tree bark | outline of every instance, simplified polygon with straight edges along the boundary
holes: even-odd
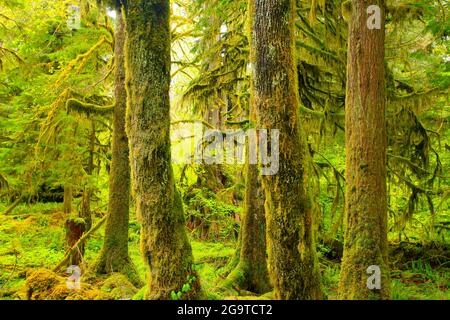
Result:
[[[240,288],[248,291],[262,294],[268,292],[271,288],[266,259],[266,228],[264,206],[264,192],[260,180],[258,166],[253,164],[249,164],[247,160],[245,172],[246,178],[245,207],[241,224],[238,254],[239,254],[237,266],[234,269],[228,276],[225,282],[225,286],[236,284]]]
[[[85,231],[86,226],[84,220],[79,218],[69,217],[66,221],[65,225],[66,229],[66,240],[68,248],[72,248],[79,240],[82,236]],[[77,245],[75,250],[70,254],[69,261],[70,265],[77,265],[77,266],[81,265],[84,253],[84,243]]]
[[[73,187],[70,185],[65,185],[64,188],[63,210],[63,212],[66,214],[70,214],[72,210],[72,201]]]
[[[70,261],[73,254],[78,251],[80,247],[84,247],[84,245],[89,236],[99,229],[106,220],[106,216],[105,216],[97,222],[90,230],[85,233],[84,232],[80,238],[72,245],[69,248],[66,252],[63,259],[58,264],[53,270],[54,272],[58,272],[60,268],[61,268],[66,265]],[[73,219],[72,221],[68,223],[74,223]],[[66,226],[68,224],[67,220],[66,222]]]
[[[389,299],[389,275],[387,261],[387,205],[386,182],[386,142],[384,63],[385,18],[384,1],[354,0],[352,4],[352,14],[349,26],[349,46],[347,66],[346,120],[346,195],[344,247],[339,289],[339,296],[343,299]],[[366,9],[374,3],[381,8],[381,29],[368,29]],[[367,286],[367,268],[372,265],[380,266],[381,272],[381,289],[370,290]]]
[[[84,219],[86,226],[85,230],[87,231],[92,227],[91,199],[93,194],[93,190],[89,183],[84,188],[82,195],[80,217]],[[94,120],[91,120],[91,130],[89,142],[89,155],[88,162],[86,168],[86,172],[90,178],[92,176],[94,169],[94,157],[96,137],[96,128]]]
[[[193,260],[192,251],[184,225],[185,220],[182,200],[175,186],[171,161],[170,130],[170,101],[169,96],[171,59],[170,20],[170,0],[137,0],[128,2],[126,21],[126,86],[128,99],[127,114],[127,131],[129,139],[132,181],[134,194],[136,198],[136,210],[141,222],[141,250],[149,270],[147,299],[171,299],[171,292],[180,292],[184,284],[189,284],[191,290],[184,295],[184,299],[195,298],[199,292],[200,286],[198,277],[192,267]]]
[[[84,219],[86,226],[86,231],[90,229],[92,225],[92,218],[90,206],[90,202],[92,191],[90,187],[86,186],[83,191],[82,195],[81,204],[81,210],[79,216]]]
[[[128,140],[125,129],[126,105],[125,73],[124,56],[125,34],[125,27],[121,9],[117,7],[117,25],[115,35],[115,62],[116,66],[115,75],[115,102],[113,120],[112,159],[109,180],[109,191],[108,214],[106,223],[103,247],[96,264],[96,273],[101,274],[116,272],[120,272],[126,275],[133,283],[138,284],[140,281],[128,253],[128,232],[129,214],[130,180],[129,153]]]
[[[295,52],[295,32],[294,23],[296,15],[296,0],[250,0],[251,35],[250,58],[252,66],[252,102],[257,114],[257,128],[278,129],[280,133],[279,140],[279,169],[276,174],[263,176],[262,181],[265,192],[265,206],[267,229],[268,264],[276,299],[320,299],[322,295],[313,232],[313,218],[310,200],[306,190],[307,177],[305,172],[309,156],[299,119],[299,102]]]

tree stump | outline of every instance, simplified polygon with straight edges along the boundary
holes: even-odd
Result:
[[[84,218],[74,217],[69,217],[66,221],[65,225],[66,229],[66,240],[68,248],[70,248],[76,244],[86,230],[86,224]],[[82,258],[84,254],[84,244],[80,244],[78,250],[71,256],[70,261],[70,265],[80,265]]]

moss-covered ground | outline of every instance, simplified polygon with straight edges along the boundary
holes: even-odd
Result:
[[[24,288],[28,277],[38,270],[54,268],[63,257],[65,249],[64,230],[65,215],[60,211],[61,204],[48,204],[24,205],[17,207],[10,216],[0,215],[0,299],[26,299]],[[434,260],[419,254],[409,260],[396,261],[396,254],[391,267],[392,299],[450,299],[450,263],[440,263],[436,252]],[[218,290],[228,263],[234,254],[235,242],[203,241],[191,239],[196,268],[201,279],[201,284],[209,299],[261,299],[270,298],[270,293],[260,297],[248,292],[238,290],[225,292]],[[86,281],[84,298],[97,299],[142,299],[144,288],[135,288],[118,274],[108,278],[98,278],[87,275],[82,278],[83,286]],[[339,263],[337,259],[329,260],[324,252],[319,251],[323,285],[328,299],[335,299],[339,276]],[[132,219],[130,223],[129,242],[130,255],[142,279],[145,279],[146,270],[139,253],[139,223]],[[61,286],[68,276],[61,271],[58,276],[49,274],[49,279],[55,279],[56,285],[39,296],[45,299],[79,299],[81,295],[68,294]],[[87,241],[83,270],[87,270],[89,265],[93,263],[101,248],[103,239],[103,227]],[[5,206],[0,205],[0,213]],[[448,261],[448,257],[442,257],[442,259]]]

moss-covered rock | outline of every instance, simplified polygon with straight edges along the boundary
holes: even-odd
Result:
[[[97,289],[91,285],[82,282],[79,289],[72,289],[68,287],[66,283],[67,279],[57,274],[50,270],[44,269],[38,269],[29,272],[24,286],[24,291],[26,291],[26,299],[33,300],[108,300],[113,299],[113,295],[107,293]]]
[[[104,281],[101,290],[104,292],[108,293],[113,296],[115,300],[122,299],[131,299],[137,294],[138,290],[127,278],[127,277],[119,273],[114,273],[108,278]]]
[[[63,282],[63,278],[54,273],[49,270],[43,269],[37,269],[39,270],[27,272],[27,279],[25,284],[27,293],[27,299],[36,300],[40,300],[46,297],[51,290],[60,283]]]

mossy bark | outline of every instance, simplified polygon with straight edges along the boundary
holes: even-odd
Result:
[[[190,282],[191,289],[183,298],[195,298],[200,290],[199,279],[192,267],[193,261],[192,251],[184,225],[185,219],[181,197],[175,186],[171,161],[170,130],[170,101],[169,97],[171,60],[170,53],[171,48],[170,31],[170,2],[166,0],[129,1],[126,16],[126,39],[125,54],[126,60],[127,118],[126,126],[129,139],[131,168],[134,195],[136,199],[136,210],[141,222],[141,249],[144,259],[150,270],[146,299],[171,299],[171,291],[180,292],[183,285]]]
[[[64,188],[63,208],[63,212],[66,214],[70,214],[72,210],[72,203],[73,191],[73,187],[70,185],[65,185]]]
[[[90,229],[92,225],[92,217],[91,213],[90,202],[92,191],[89,187],[85,187],[82,194],[81,205],[81,210],[79,216],[85,220],[86,226],[86,231]]]
[[[236,285],[241,289],[257,293],[267,293],[271,288],[266,259],[266,229],[264,205],[264,192],[260,180],[258,166],[253,164],[249,164],[247,160],[246,169],[246,180],[245,207],[242,219],[239,239],[238,262],[236,266],[228,276],[224,284],[225,286]]]
[[[267,229],[268,265],[276,299],[320,299],[322,295],[313,231],[313,218],[310,200],[306,189],[307,179],[305,170],[308,164],[308,152],[299,119],[299,105],[298,86],[295,53],[295,33],[294,23],[296,15],[296,0],[250,0],[250,7],[250,56],[252,67],[252,103],[257,116],[257,124],[259,128],[278,129],[280,133],[279,140],[279,169],[277,174],[263,176],[262,181],[265,192],[265,206]]]
[[[93,194],[92,186],[86,185],[83,190],[81,204],[80,217],[84,219],[86,226],[85,231],[87,231],[92,227],[91,199]],[[96,127],[93,119],[91,122],[91,130],[89,140],[89,156],[87,164],[85,170],[89,177],[92,176],[94,169],[94,157],[96,137]]]
[[[95,267],[97,273],[100,274],[119,272],[127,276],[133,284],[138,285],[140,281],[128,253],[128,231],[129,215],[130,181],[129,152],[128,139],[125,129],[126,103],[124,52],[125,38],[125,27],[123,17],[120,9],[118,9],[117,21],[117,25],[115,33],[115,62],[116,66],[115,75],[115,103],[113,119],[112,159],[109,180],[109,192],[108,213],[105,230],[104,243]]]
[[[384,1],[357,0],[352,2],[352,15],[349,27],[349,47],[347,67],[346,122],[346,180],[347,186],[346,195],[344,249],[340,276],[339,293],[340,299],[389,299],[389,274],[387,260],[387,206],[386,183],[386,146],[387,140],[386,131],[385,108],[384,57],[384,41],[385,37],[384,20]],[[366,11],[369,5],[377,4],[381,9],[381,29],[370,30],[366,25],[368,17]],[[381,290],[367,288],[367,268],[373,264],[381,268]]]

